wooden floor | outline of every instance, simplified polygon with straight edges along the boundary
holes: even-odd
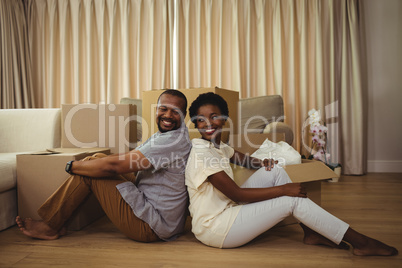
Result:
[[[272,229],[245,246],[235,249],[219,249],[207,247],[196,241],[190,230],[176,241],[145,244],[132,241],[120,234],[106,218],[102,218],[98,221],[79,232],[73,232],[57,241],[45,241],[30,239],[21,234],[15,226],[0,233],[0,267],[103,267],[251,267],[339,267],[402,267],[402,254],[392,257],[362,257],[354,256],[351,251],[334,249],[320,246],[310,246],[302,244],[302,230],[297,224]],[[402,174],[370,174],[365,176],[343,176],[338,183],[323,182],[322,206],[335,215],[349,223],[356,230],[390,244],[402,251]]]

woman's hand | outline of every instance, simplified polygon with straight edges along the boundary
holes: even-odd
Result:
[[[268,159],[260,160],[259,158],[255,158],[248,155],[246,155],[240,152],[235,150],[233,155],[230,159],[230,162],[235,164],[241,166],[252,169],[258,169],[264,166],[266,170],[269,171],[274,167],[274,165],[278,163],[279,162],[272,159]]]
[[[287,183],[289,184],[282,185],[284,195],[294,197],[299,197],[306,198],[307,196],[307,192],[304,186],[300,183]]]
[[[263,159],[265,160],[261,160],[261,167],[265,167],[266,170],[269,171],[274,167],[274,165],[278,163],[279,162],[273,159]]]

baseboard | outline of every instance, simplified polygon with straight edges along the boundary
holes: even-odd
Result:
[[[402,160],[369,160],[367,161],[368,165],[367,170],[368,172],[381,173],[402,173]]]

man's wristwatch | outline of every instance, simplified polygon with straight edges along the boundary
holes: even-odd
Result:
[[[67,162],[65,169],[66,172],[72,175],[73,175],[72,168],[72,164],[74,161],[75,160],[70,160],[72,161]]]

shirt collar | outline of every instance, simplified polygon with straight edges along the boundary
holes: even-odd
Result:
[[[212,142],[206,140],[201,138],[195,138],[193,139],[192,140],[192,145],[195,147],[200,148],[204,148],[217,149],[212,143]],[[221,149],[226,146],[229,146],[221,141],[220,144],[220,148],[218,149]]]

